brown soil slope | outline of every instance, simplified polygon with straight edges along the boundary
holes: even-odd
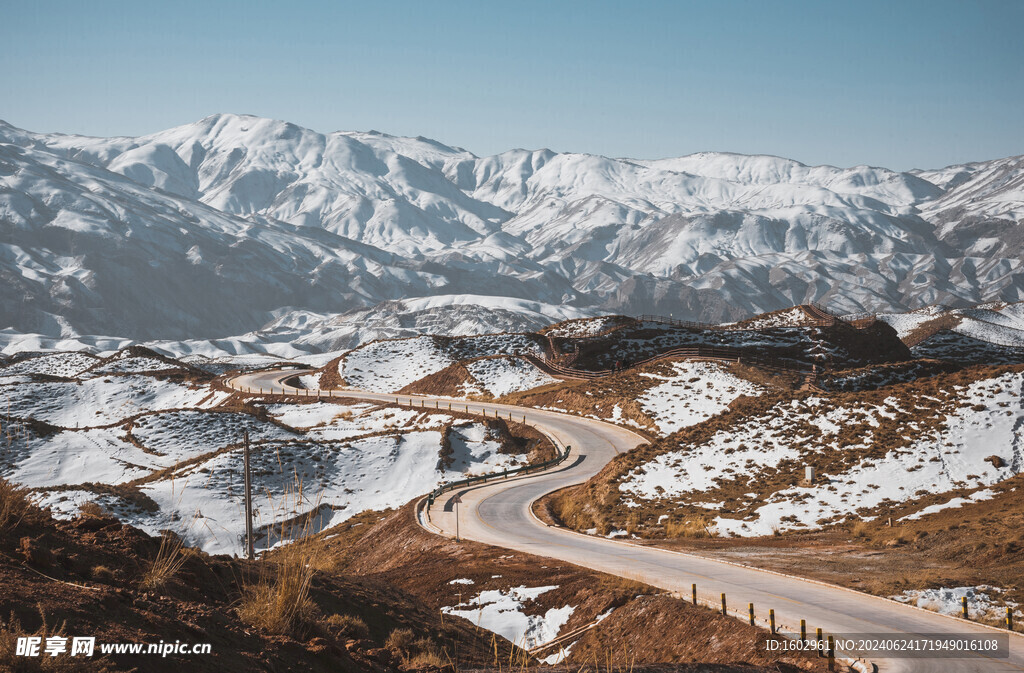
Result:
[[[246,589],[277,573],[274,561],[249,562],[185,549],[181,568],[159,588],[140,589],[146,571],[159,553],[160,540],[95,511],[68,522],[55,520],[38,508],[22,506],[4,482],[0,482],[0,651],[0,671],[37,669],[40,660],[15,655],[17,636],[95,636],[99,643],[158,642],[211,643],[212,653],[205,655],[123,655],[91,658],[62,656],[42,670],[133,670],[179,672],[183,664],[195,671],[382,671],[408,668],[410,652],[383,648],[394,630],[407,629],[420,650],[435,653],[442,662],[457,644],[463,663],[483,666],[493,659],[492,635],[462,620],[440,618],[436,610],[408,593],[369,578],[321,572],[312,575],[308,605],[304,607],[302,626],[286,636],[243,622],[238,613]],[[12,517],[1,516],[12,501],[18,514]]]

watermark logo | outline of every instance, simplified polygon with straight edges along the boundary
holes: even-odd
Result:
[[[16,655],[29,657],[44,656],[55,657],[68,651],[68,641],[71,641],[70,656],[93,656],[95,645],[95,637],[78,637],[70,638],[58,636],[47,637],[43,646],[44,639],[40,636],[32,637],[18,637],[16,645]]]
[[[16,645],[16,655],[27,657],[56,657],[63,654],[73,657],[93,657],[97,648],[96,637],[72,637],[54,636],[45,638],[41,636],[18,637]],[[112,654],[119,655],[130,654],[137,655],[146,654],[163,656],[174,655],[211,654],[211,643],[198,643],[166,642],[162,640],[158,643],[100,643],[98,647],[100,654]]]

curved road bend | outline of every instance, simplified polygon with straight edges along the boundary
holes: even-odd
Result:
[[[730,613],[745,615],[748,603],[754,603],[759,619],[764,619],[769,609],[774,609],[777,622],[784,631],[797,632],[800,620],[805,618],[809,634],[820,627],[827,634],[884,634],[895,637],[921,633],[995,635],[997,631],[850,590],[734,565],[713,559],[583,535],[541,523],[529,513],[532,501],[552,491],[585,481],[598,472],[616,453],[635,447],[646,440],[628,430],[599,421],[509,405],[468,402],[469,412],[512,413],[574,448],[566,466],[541,474],[489,484],[462,491],[460,531],[465,538],[560,560],[607,573],[633,579],[689,597],[694,582],[703,603],[720,606],[720,594],[726,592]],[[967,658],[891,659],[871,656],[881,671],[1024,672],[1024,638],[1016,634],[1010,636],[1010,658],[975,656]],[[276,394],[297,394],[302,392],[281,382],[303,371],[253,373],[232,378],[227,383],[238,389],[250,388]],[[443,410],[451,400],[413,395],[395,395],[340,389],[323,395],[381,401],[406,400],[439,402]],[[445,494],[431,507],[431,522],[450,535],[455,533],[454,513],[444,507],[453,494]],[[467,402],[455,402],[453,408],[466,408]]]

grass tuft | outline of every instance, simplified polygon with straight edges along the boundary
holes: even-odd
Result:
[[[408,655],[416,641],[416,637],[413,631],[408,628],[399,628],[393,630],[389,635],[385,643],[386,648],[400,653],[404,656]]]
[[[687,538],[700,539],[717,537],[717,530],[702,519],[693,519],[695,520],[677,521],[668,521],[665,526],[666,532],[666,536],[670,538]]]
[[[362,639],[368,637],[369,633],[369,628],[363,619],[357,616],[349,615],[333,614],[327,618],[324,622],[330,631],[341,637],[352,639]]]
[[[144,590],[158,590],[164,587],[180,570],[187,559],[186,549],[182,540],[178,537],[166,532],[162,537],[160,546],[156,557],[151,563],[145,572],[140,582],[140,588]]]
[[[89,501],[79,505],[79,510],[80,514],[89,517],[102,518],[108,515],[99,504],[94,501]]]
[[[319,616],[317,607],[310,597],[310,586],[315,572],[308,554],[296,549],[288,549],[277,556],[276,570],[272,576],[265,575],[256,582],[245,587],[237,613],[243,622],[272,633],[300,637],[308,632]]]

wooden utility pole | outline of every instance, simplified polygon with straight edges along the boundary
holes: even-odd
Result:
[[[243,451],[244,459],[244,489],[245,505],[246,527],[246,550],[247,558],[251,560],[254,558],[253,524],[252,495],[251,470],[250,457],[250,445],[248,431],[246,430],[243,435],[243,439],[244,447]]]

